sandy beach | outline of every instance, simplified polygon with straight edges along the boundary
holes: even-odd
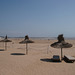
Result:
[[[66,63],[65,61],[59,62],[52,62],[51,59],[53,55],[57,55],[61,56],[60,53],[61,55],[61,50],[59,49],[50,47],[50,43],[51,44],[57,41],[58,40],[51,40],[43,39],[45,40],[39,39],[31,39],[35,42],[33,43],[28,44],[28,55],[26,55],[26,45],[24,44],[20,44],[18,43],[24,39],[22,38],[23,39],[19,38],[10,38],[10,40],[12,40],[12,42],[7,43],[7,50],[4,50],[5,46],[4,48],[4,43],[0,42],[0,75],[75,75],[75,62],[73,63]],[[73,47],[69,48],[63,48],[63,56],[65,55],[69,55],[75,57],[75,40],[66,40],[66,42],[73,44]]]

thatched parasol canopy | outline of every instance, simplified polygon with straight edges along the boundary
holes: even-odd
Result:
[[[51,47],[58,48],[68,48],[72,47],[72,44],[65,42],[60,42],[62,43],[56,42],[52,44],[51,43]]]
[[[7,34],[4,39],[5,40],[0,40],[0,42],[13,42],[10,40],[8,40]]]
[[[22,44],[29,43],[34,43],[34,41],[30,40],[28,36],[29,35],[26,35],[24,40],[18,43]]]
[[[22,44],[26,44],[26,54],[28,54],[28,43],[34,43],[34,41],[30,40],[28,36],[29,35],[26,35],[24,40],[18,43]]]
[[[5,39],[3,40],[0,41],[1,42],[13,42],[11,40]]]
[[[22,44],[29,43],[35,43],[31,40],[24,40],[18,43]]]
[[[0,42],[5,42],[5,51],[7,48],[7,42],[13,42],[10,40],[8,40],[7,34],[4,39],[5,40],[0,40]]]
[[[62,48],[68,48],[72,47],[72,44],[65,42],[63,35],[64,34],[59,35],[57,38],[58,40],[59,41],[52,44],[51,43],[51,47],[56,48],[61,48],[61,61],[62,59]]]

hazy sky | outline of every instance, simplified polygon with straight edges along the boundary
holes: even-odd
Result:
[[[5,36],[7,34],[9,36],[14,36],[12,37],[17,36],[15,37],[20,36],[25,36],[27,34],[31,37],[55,37],[59,35],[57,34],[64,34],[65,37],[75,37],[75,0],[0,0],[0,36]]]

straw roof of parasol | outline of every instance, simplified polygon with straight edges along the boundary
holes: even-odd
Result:
[[[64,34],[61,34],[57,37],[58,41],[59,42],[53,42],[55,43],[51,44],[51,47],[56,48],[61,48],[61,61],[62,59],[62,48],[69,48],[73,46],[72,44],[65,42],[63,35]]]
[[[26,35],[24,40],[18,43],[22,44],[29,43],[34,43],[34,41],[30,40],[28,36],[29,35]]]
[[[26,44],[26,54],[28,54],[28,43],[34,43],[34,41],[30,40],[29,39],[28,35],[26,35],[24,40],[18,43],[22,44]]]
[[[7,42],[11,42],[13,41],[9,40],[8,39],[7,35],[6,35],[4,40],[0,40],[0,42],[5,42],[5,51],[7,48]]]
[[[34,43],[34,41],[30,40],[24,40],[18,43],[22,44],[29,43]]]
[[[52,44],[51,43],[51,47],[58,48],[68,48],[72,47],[72,44],[65,42],[63,35],[62,33],[61,35],[59,35],[57,39],[58,39],[58,42],[56,42]]]
[[[13,42],[10,40],[8,40],[7,34],[3,40],[0,40],[0,42]]]
[[[65,42],[56,42],[52,44],[51,43],[51,47],[58,48],[68,48],[72,47],[72,44]]]

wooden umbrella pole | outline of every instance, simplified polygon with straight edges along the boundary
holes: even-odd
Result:
[[[61,62],[62,60],[62,46],[61,48]]]
[[[26,54],[28,54],[28,44],[26,42]]]
[[[5,50],[7,50],[7,42],[5,42]]]

